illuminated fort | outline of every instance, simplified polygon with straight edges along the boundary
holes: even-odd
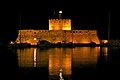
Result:
[[[19,32],[18,36],[16,40],[16,43],[30,43],[32,45],[37,45],[37,41],[38,42],[42,40],[45,40],[51,43],[59,43],[57,42],[66,43],[70,43],[70,42],[78,44],[77,43],[81,44],[79,43],[85,44],[89,43],[94,42],[97,44],[100,44],[100,42],[97,35],[97,30],[71,30],[71,19],[62,19],[62,11],[59,11],[59,18],[57,19],[49,19],[49,30],[35,30],[31,29],[23,30],[19,30]]]

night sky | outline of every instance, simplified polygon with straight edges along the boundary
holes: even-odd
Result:
[[[120,14],[119,10],[120,10],[118,6],[112,6],[116,4],[114,4],[101,2],[93,2],[95,3],[89,2],[70,2],[70,3],[66,1],[67,2],[59,1],[61,2],[49,1],[50,2],[45,1],[43,2],[29,2],[31,3],[24,2],[13,4],[9,4],[9,6],[5,6],[4,4],[2,11],[1,9],[1,18],[2,22],[0,32],[0,39],[1,41],[8,40],[15,40],[17,36],[17,30],[20,29],[20,15],[21,17],[21,29],[35,29],[48,30],[49,28],[48,19],[54,18],[58,18],[58,11],[61,10],[63,11],[63,18],[68,19],[66,18],[71,19],[72,23],[72,29],[80,30],[89,29],[97,30],[99,39],[107,39],[108,31],[109,11],[110,13],[110,39],[120,39],[120,36],[118,36],[120,33],[119,29],[120,25],[119,24]],[[54,12],[56,13],[54,16]]]

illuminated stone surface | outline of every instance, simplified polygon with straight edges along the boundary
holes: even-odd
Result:
[[[97,36],[97,31],[95,30],[23,30],[19,30],[19,32],[18,36],[16,40],[17,43],[20,43],[20,31],[21,31],[21,43],[29,43],[33,45],[36,45],[39,40],[44,40],[48,41],[52,43],[56,43],[61,42],[61,44],[64,40],[66,43],[72,42],[77,43],[86,43],[95,42],[96,44],[100,44],[100,42]],[[36,39],[36,40],[33,39],[37,38]]]

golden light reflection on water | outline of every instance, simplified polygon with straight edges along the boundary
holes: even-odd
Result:
[[[104,57],[107,61],[108,55],[108,47],[101,47],[101,52],[102,54],[100,55],[104,56]]]
[[[34,48],[34,59],[33,57],[34,61],[34,67],[36,67],[36,48]]]
[[[33,67],[34,63],[33,56],[34,58],[34,48],[29,48],[31,49],[27,48],[25,49],[18,49],[17,51],[18,59],[18,63],[20,67]]]
[[[102,52],[102,54],[103,52],[106,57],[108,54],[108,47],[101,48]]]
[[[48,65],[48,56],[47,58],[48,54],[46,52],[42,51],[39,50],[41,49],[33,48],[27,48],[25,49],[19,49],[17,50],[18,58],[19,67],[47,67]]]
[[[72,59],[72,49],[68,48],[56,48],[50,51],[52,53],[49,53],[49,74],[52,75],[59,75],[59,70],[62,68],[63,71],[62,72],[63,75],[71,75],[71,71]]]
[[[76,47],[74,48],[52,48],[44,50],[40,50],[39,48],[34,48],[18,49],[17,51],[19,67],[48,67],[49,72],[48,70],[50,76],[57,76],[57,75],[59,76],[60,71],[58,70],[62,69],[62,74],[65,75],[71,75],[72,73],[72,67],[77,67],[81,66],[82,67],[92,65],[92,66],[96,66],[98,57],[100,52],[100,47]],[[107,50],[107,48],[105,48],[101,50],[104,52],[102,53],[106,54],[108,53]]]
[[[100,47],[78,47],[80,48],[77,47],[73,49],[73,65],[74,67],[81,66],[81,67],[84,66],[88,65],[86,66],[91,65],[89,66],[94,65],[92,66],[96,65],[98,56],[100,52]]]

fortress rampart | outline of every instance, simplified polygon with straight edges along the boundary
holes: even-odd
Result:
[[[62,42],[60,43],[64,42],[67,43],[71,42],[76,43],[84,43],[86,44],[91,42],[95,42],[96,44],[100,44],[100,42],[97,36],[97,31],[95,30],[19,30],[19,32],[18,36],[16,40],[16,43],[21,43],[19,42],[24,43],[30,43],[32,45],[36,45],[39,40],[45,40],[51,43],[55,43]]]

